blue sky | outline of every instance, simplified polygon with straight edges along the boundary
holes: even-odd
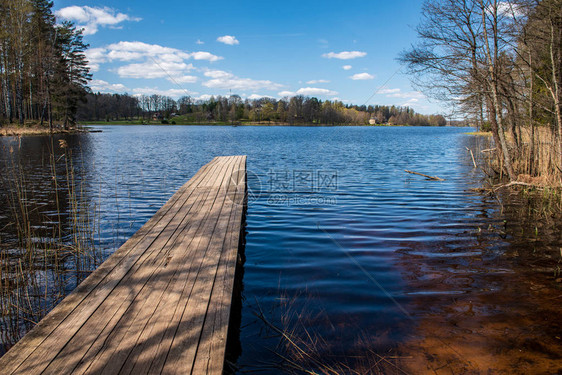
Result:
[[[315,96],[321,99],[336,99],[355,104],[382,104],[407,105],[422,113],[443,113],[445,109],[442,103],[431,101],[412,88],[408,77],[402,72],[396,57],[416,40],[415,28],[420,18],[421,0],[321,1],[212,1],[73,1],[55,1],[55,12],[59,20],[68,19],[85,28],[85,41],[91,45],[88,54],[93,74],[91,86],[94,91],[139,94],[159,93],[177,98],[184,95],[205,99],[212,95],[236,94],[246,98],[269,96],[277,98],[299,94]]]

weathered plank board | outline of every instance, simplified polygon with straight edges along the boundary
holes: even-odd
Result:
[[[0,367],[2,374],[100,374],[145,374],[149,373],[214,374],[222,373],[240,235],[245,206],[246,186],[246,156],[229,156],[215,158],[174,194],[158,212],[121,247],[0,359]]]

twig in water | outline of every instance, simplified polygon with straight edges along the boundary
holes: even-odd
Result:
[[[474,155],[472,151],[472,150],[467,147],[464,148],[468,149],[466,150],[470,152],[472,160],[474,167],[475,168],[477,168],[477,165],[475,161]]]
[[[439,177],[433,176],[431,176],[417,172],[412,171],[408,170],[405,170],[405,172],[412,174],[419,175],[425,177],[427,178],[425,179],[440,181],[444,181],[446,180]]]

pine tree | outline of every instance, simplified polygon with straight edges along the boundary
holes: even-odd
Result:
[[[89,46],[83,42],[83,31],[78,29],[70,22],[65,22],[57,28],[57,33],[56,46],[59,57],[55,72],[53,96],[56,108],[63,123],[65,129],[76,123],[76,113],[79,102],[84,100],[88,89],[87,85],[91,77],[84,52]]]

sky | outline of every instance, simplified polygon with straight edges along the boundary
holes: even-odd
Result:
[[[90,86],[94,92],[167,95],[176,99],[186,95],[199,99],[206,99],[213,95],[239,95],[243,98],[273,97],[279,98],[301,94],[321,99],[340,100],[347,104],[369,104],[409,106],[419,113],[446,113],[444,104],[428,98],[413,88],[403,68],[395,58],[417,41],[415,29],[420,19],[422,0],[304,1],[201,1],[197,0],[165,1],[138,1],[108,0],[80,1],[57,0],[53,7],[59,23],[68,19],[84,30],[84,39],[90,46],[86,54],[93,74]]]

